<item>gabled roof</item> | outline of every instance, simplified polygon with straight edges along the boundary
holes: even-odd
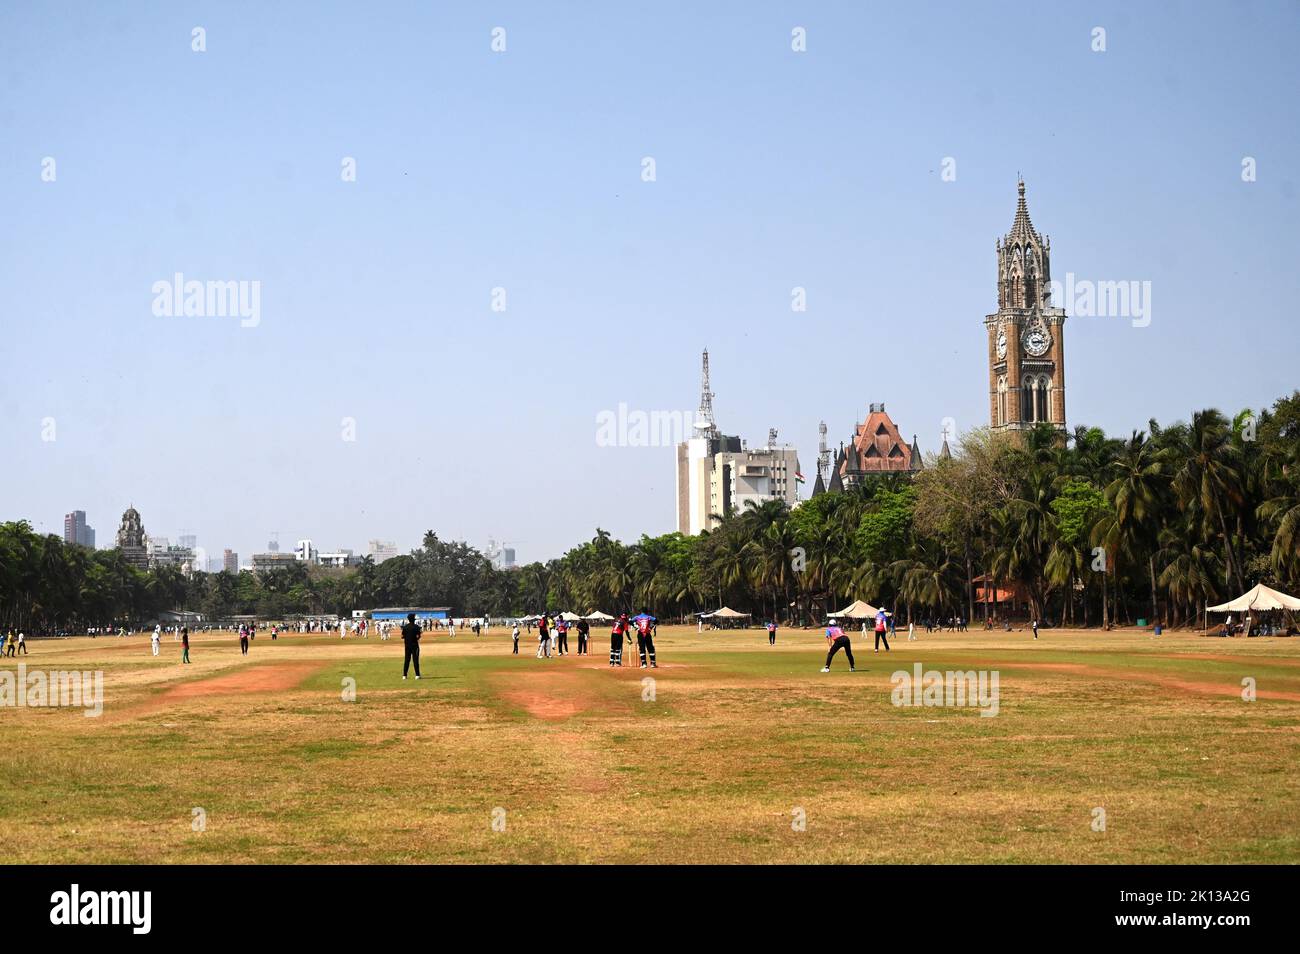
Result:
[[[907,471],[912,469],[912,448],[902,439],[897,427],[886,412],[883,404],[873,404],[865,421],[857,425],[847,461],[848,471],[877,472]]]

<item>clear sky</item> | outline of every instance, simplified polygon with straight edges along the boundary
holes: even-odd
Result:
[[[64,512],[83,508],[105,546],[131,501],[155,536],[192,529],[208,552],[261,550],[270,536],[362,551],[373,536],[415,547],[426,529],[482,546],[489,536],[515,542],[520,560],[549,559],[603,527],[624,539],[674,529],[673,450],[597,446],[596,417],[602,410],[694,410],[701,350],[710,348],[718,425],[758,445],[772,426],[798,448],[811,485],[819,420],[838,444],[876,401],[930,453],[948,416],[962,429],[987,422],[986,315],[995,309],[995,239],[1011,227],[1019,171],[1036,228],[1051,235],[1055,278],[1151,282],[1151,324],[1077,316],[1066,323],[1067,419],[1120,434],[1206,406],[1262,407],[1297,386],[1300,5],[1293,3],[472,3],[8,3],[0,10],[0,516],[61,533]],[[152,285],[180,272],[188,279],[261,282],[260,322],[154,315]],[[807,312],[791,311],[793,287],[806,288]],[[791,50],[793,28],[806,28],[807,52]],[[1256,160],[1257,181],[1242,182],[1243,157]],[[642,182],[643,157],[654,157],[657,181]],[[491,50],[493,27],[505,28],[506,52]],[[356,182],[342,181],[343,158],[356,159]],[[193,51],[192,28],[205,29],[206,52]],[[506,311],[491,309],[495,287],[506,289]]]

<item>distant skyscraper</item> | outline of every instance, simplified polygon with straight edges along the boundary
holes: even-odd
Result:
[[[197,538],[195,534],[191,533],[182,533],[178,538],[178,544],[183,547],[186,547],[192,550],[196,548],[197,544],[196,543]]]
[[[225,549],[223,556],[223,570],[228,573],[237,574],[239,569],[238,558],[238,554],[230,549]]]
[[[74,544],[94,549],[95,543],[95,531],[87,525],[84,511],[77,510],[65,515],[64,524],[64,541],[68,544]]]
[[[503,547],[501,554],[501,568],[506,569],[513,569],[516,565],[516,552],[514,548],[510,547]]]

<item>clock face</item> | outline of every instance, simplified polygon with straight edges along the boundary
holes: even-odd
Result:
[[[1037,319],[1028,326],[1022,336],[1022,343],[1027,353],[1034,357],[1038,357],[1046,353],[1051,344],[1051,336],[1041,319]]]
[[[1007,350],[1007,340],[1005,330],[999,330],[996,340],[996,348],[999,359],[1005,359]]]

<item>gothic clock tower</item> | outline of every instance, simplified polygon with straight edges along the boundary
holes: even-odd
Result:
[[[1060,431],[1065,429],[1065,389],[1063,340],[1064,310],[1050,306],[1050,238],[1040,238],[1030,220],[1026,205],[1024,181],[1018,182],[1018,205],[1010,232],[997,243],[998,273],[998,311],[985,318],[988,340],[991,429],[998,433],[1028,430],[1045,421]]]

